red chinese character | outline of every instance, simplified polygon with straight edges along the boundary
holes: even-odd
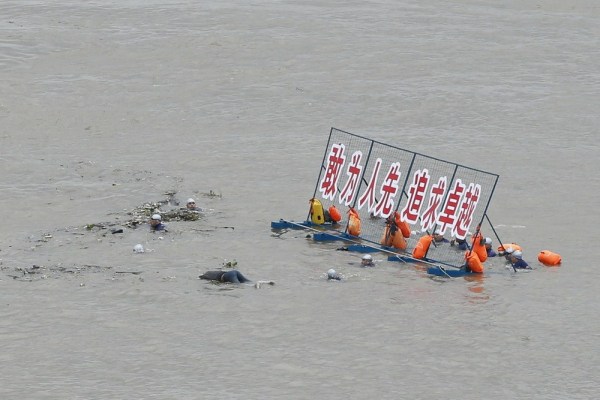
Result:
[[[407,202],[401,213],[401,220],[414,224],[417,222],[422,204],[423,198],[429,182],[430,176],[427,168],[422,170],[417,170],[413,176],[413,181],[410,186]]]
[[[323,193],[323,198],[333,201],[335,197],[340,171],[345,162],[344,152],[346,147],[342,144],[333,144],[328,159],[329,162],[324,176],[321,182],[319,190]]]
[[[448,227],[454,227],[456,219],[456,216],[462,195],[465,189],[465,185],[461,181],[460,179],[456,179],[454,187],[449,193],[444,206],[443,211],[439,214],[437,223],[440,225],[440,233],[443,235]]]
[[[391,165],[383,184],[380,189],[381,197],[375,208],[374,216],[380,215],[383,217],[388,217],[392,212],[394,204],[393,200],[398,191],[398,182],[401,175],[399,162],[393,162]]]
[[[353,202],[356,195],[356,191],[359,179],[362,175],[363,166],[360,163],[362,156],[362,151],[357,151],[352,154],[351,161],[346,173],[349,177],[344,187],[340,193],[339,200],[340,204],[344,203],[347,207]]]
[[[422,215],[421,220],[421,226],[423,230],[430,230],[434,227],[438,217],[438,209],[439,209],[444,195],[446,191],[447,183],[447,176],[439,177],[438,183],[432,187],[430,192],[428,201],[428,205],[425,211]]]
[[[371,212],[374,206],[376,201],[375,196],[375,192],[374,192],[378,175],[379,169],[383,161],[379,158],[377,158],[375,164],[371,177],[366,190],[363,194],[359,199],[358,204],[359,211],[367,201],[368,203],[368,211]]]
[[[480,197],[481,187],[479,184],[470,183],[468,188],[463,198],[460,208],[460,212],[455,225],[452,229],[452,235],[457,237],[459,239],[464,239],[472,222],[472,218]]]

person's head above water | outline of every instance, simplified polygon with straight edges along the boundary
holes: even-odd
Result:
[[[162,221],[162,218],[160,214],[153,214],[150,220],[150,225],[153,229],[154,228],[160,225]]]
[[[373,265],[373,259],[371,255],[370,254],[366,254],[362,256],[361,263],[362,266],[368,266]]]
[[[327,279],[330,280],[341,280],[341,276],[332,268],[330,268],[327,272]]]
[[[194,199],[193,198],[189,198],[187,201],[186,206],[188,209],[192,209],[196,208],[196,204]]]
[[[433,233],[432,236],[434,241],[439,242],[437,241],[441,241],[444,239],[444,235],[441,233],[440,229],[436,229]]]
[[[484,240],[484,244],[487,249],[491,248],[492,241],[491,238],[487,237]]]

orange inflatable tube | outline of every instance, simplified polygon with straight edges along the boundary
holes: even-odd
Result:
[[[335,223],[340,222],[342,218],[340,213],[338,209],[333,205],[331,206],[330,206],[328,210],[331,218]]]
[[[418,259],[423,259],[427,253],[431,244],[433,237],[429,235],[425,235],[420,238],[412,253],[413,258]]]
[[[396,231],[395,234],[389,234],[390,226],[386,226],[380,241],[380,244],[387,247],[393,247],[404,251],[407,247],[407,243],[403,235],[401,235],[399,231]]]
[[[467,251],[465,254],[465,258],[469,267],[472,272],[477,273],[483,273],[484,271],[484,267],[476,252],[471,251]]]
[[[482,244],[482,237],[481,233],[479,233],[473,237],[472,250],[472,251],[476,253],[478,257],[480,262],[485,262],[487,259],[487,249],[486,249],[484,244]]]
[[[393,247],[401,250],[405,250],[407,247],[407,243],[405,238],[400,232],[396,232],[396,233],[393,237],[392,245]]]
[[[397,224],[404,238],[409,238],[411,234],[411,232],[410,227],[408,223],[404,221],[400,221]]]
[[[394,213],[394,218],[396,225],[400,230],[404,238],[409,238],[411,234],[410,225],[406,222],[401,220],[400,214],[397,212]]]
[[[500,253],[504,252],[505,249],[509,247],[516,251],[517,250],[522,251],[522,247],[515,243],[510,243],[508,244],[500,244],[502,245],[498,246],[497,251]]]
[[[357,212],[352,208],[350,208],[348,212],[349,216],[348,231],[349,234],[353,236],[359,236],[361,232],[361,221],[359,216]]]
[[[558,266],[562,261],[561,256],[558,254],[548,250],[542,250],[538,255],[538,261],[547,266]]]
[[[391,247],[392,242],[393,238],[392,237],[389,233],[389,227],[387,224],[383,232],[382,236],[380,240],[380,244],[387,247]]]
[[[478,240],[473,243],[472,250],[477,255],[480,262],[485,262],[487,259],[487,250],[483,244]]]

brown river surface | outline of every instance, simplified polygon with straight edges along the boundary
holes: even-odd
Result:
[[[598,235],[600,100],[600,3],[590,0],[263,1],[119,0],[3,0],[0,4],[0,350],[0,399],[500,399],[596,399],[600,397],[600,349]],[[496,261],[478,278],[432,279],[417,265],[388,262],[384,253],[374,253],[378,267],[361,270],[357,253],[335,251],[339,243],[314,243],[303,231],[271,232],[272,219],[305,219],[331,127],[501,175],[487,214],[501,237],[521,244],[532,271],[515,273]],[[169,221],[167,234],[152,234],[146,224],[114,234],[100,226],[121,226],[141,204],[165,200],[165,193],[175,193],[173,203],[192,197],[206,210],[199,221]],[[274,280],[275,286],[218,285],[197,279],[200,274],[234,260],[239,270],[252,280]],[[536,258],[544,248],[560,253],[564,261],[559,268],[543,267]],[[333,267],[346,277],[340,282],[327,282],[324,272]],[[138,242],[148,250],[140,255],[131,251]]]

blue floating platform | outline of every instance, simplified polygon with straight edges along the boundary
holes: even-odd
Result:
[[[271,222],[271,229],[281,230],[284,229],[334,229],[340,226],[339,224],[326,223],[322,224],[315,224],[310,221],[303,221],[297,222],[280,219],[280,220]]]
[[[382,251],[373,246],[360,245],[356,244],[352,244],[352,245],[347,246],[347,250],[352,252],[365,253],[369,253],[377,252]]]
[[[464,268],[458,269],[446,269],[440,266],[433,267],[428,267],[427,272],[428,274],[437,276],[448,277],[459,277],[474,274],[471,272],[467,272]]]
[[[271,228],[280,230],[285,229],[303,229],[308,228],[312,226],[312,223],[308,221],[296,222],[287,221],[282,219],[278,220],[280,221],[272,221],[271,224]]]
[[[331,241],[346,240],[346,238],[341,235],[332,234],[328,233],[314,233],[313,236],[313,240],[316,241]]]
[[[405,257],[399,254],[394,254],[396,255],[389,255],[387,259],[388,261],[403,262],[414,262],[418,261],[413,258],[409,257]]]

